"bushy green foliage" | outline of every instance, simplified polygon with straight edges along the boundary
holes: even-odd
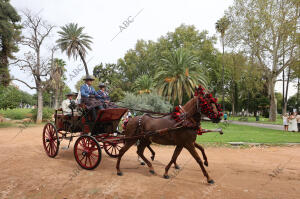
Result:
[[[32,105],[33,103],[33,99],[31,95],[23,91],[21,91],[17,88],[13,86],[10,86],[6,87],[0,86],[0,109],[13,109],[19,107],[19,106],[22,102],[24,104],[28,104]]]
[[[124,98],[119,105],[125,107],[136,109],[149,110],[157,112],[161,112],[163,113],[170,112],[171,108],[172,110],[172,106],[170,103],[160,96],[154,93],[150,94],[135,95],[131,93],[126,93],[125,97]],[[142,113],[138,113],[136,114],[140,114]]]
[[[12,109],[0,110],[0,114],[4,116],[6,118],[15,119],[13,120],[18,120],[30,117],[32,115],[31,113],[32,109],[22,109],[18,108],[16,109]]]
[[[43,110],[43,117],[42,115],[43,121],[49,120],[51,119],[53,114],[54,114],[54,109],[46,107],[44,107]],[[35,120],[36,120],[37,116],[37,109],[32,109],[31,114],[32,112],[32,119]]]
[[[125,95],[124,91],[120,88],[115,88],[110,94],[110,98],[112,102],[118,102],[123,99]]]

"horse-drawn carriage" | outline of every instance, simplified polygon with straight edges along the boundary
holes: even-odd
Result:
[[[44,126],[43,133],[43,145],[47,155],[53,159],[58,153],[60,144],[62,140],[69,140],[68,148],[73,138],[78,137],[74,145],[74,156],[78,164],[85,169],[94,169],[100,164],[102,155],[101,150],[102,148],[111,157],[115,158],[118,157],[119,151],[124,144],[123,135],[117,131],[117,127],[122,116],[126,113],[128,109],[122,108],[115,108],[99,110],[95,121],[89,122],[90,115],[82,106],[80,115],[75,115],[73,112],[72,115],[64,115],[61,109],[55,111],[54,119],[55,119],[54,123],[48,123]]]
[[[196,148],[201,151],[204,159],[204,165],[208,166],[207,159],[203,147],[195,142],[197,135],[201,135],[208,132],[218,132],[223,135],[222,129],[207,130],[201,128],[202,115],[207,117],[212,121],[217,123],[221,120],[222,114],[222,110],[216,99],[209,93],[205,93],[205,90],[200,86],[195,91],[194,96],[183,106],[176,107],[174,111],[167,114],[161,113],[155,113],[163,115],[160,117],[154,117],[149,114],[135,117],[128,121],[124,135],[116,130],[122,116],[127,112],[128,108],[111,108],[97,111],[96,119],[92,119],[87,108],[79,106],[80,116],[77,116],[72,112],[72,116],[64,115],[58,109],[55,113],[55,124],[47,123],[44,128],[43,133],[43,144],[46,152],[49,157],[54,157],[58,154],[60,142],[64,139],[69,140],[69,146],[74,137],[78,137],[74,145],[74,155],[77,162],[83,169],[93,169],[97,167],[101,161],[101,149],[104,149],[109,156],[118,158],[116,166],[118,176],[123,174],[120,169],[120,162],[122,157],[130,147],[134,145],[139,140],[137,147],[137,153],[148,166],[151,173],[154,173],[152,165],[143,154],[145,147],[151,148],[150,145],[153,142],[166,145],[175,145],[176,147],[171,160],[165,169],[164,178],[169,178],[168,173],[169,168],[173,163],[177,169],[176,160],[182,149],[186,148],[198,163],[208,183],[214,183],[204,168],[203,163],[196,151]],[[141,111],[145,113],[150,111]]]

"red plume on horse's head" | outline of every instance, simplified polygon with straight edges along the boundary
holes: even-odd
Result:
[[[198,88],[195,89],[195,93],[194,96],[200,96],[198,95],[204,96],[205,92],[203,91],[205,90],[203,86],[199,84]]]
[[[201,111],[211,119],[216,122],[220,121],[220,119],[222,116],[223,115],[222,110],[219,104],[217,104],[217,98],[214,98],[209,92],[205,92],[205,90],[202,85],[199,85],[197,89],[196,87],[195,94],[195,96],[198,96],[199,104],[201,108]],[[214,109],[212,104],[214,104],[215,108]]]

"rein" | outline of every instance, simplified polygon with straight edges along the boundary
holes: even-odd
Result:
[[[172,114],[170,113],[165,113],[157,112],[149,110],[141,109],[136,109],[128,107],[118,106],[121,108],[125,108],[131,110],[140,112],[145,113],[154,114],[166,116]]]

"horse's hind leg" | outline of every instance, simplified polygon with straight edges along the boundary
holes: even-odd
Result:
[[[143,153],[144,153],[145,148],[150,144],[150,142],[145,140],[140,140],[140,144],[136,147],[138,148],[137,153],[143,160],[148,166],[149,168],[149,172],[153,174],[155,173],[154,170],[154,169],[150,161],[145,157]]]
[[[196,148],[200,150],[203,156],[204,161],[204,165],[207,166],[208,166],[207,156],[206,155],[203,147],[195,142],[194,144]]]
[[[176,147],[173,154],[172,158],[168,165],[166,166],[164,176],[162,176],[166,179],[167,179],[169,178],[168,173],[169,168],[171,167],[172,163],[174,163],[176,167],[176,162],[175,162],[178,156],[181,152],[183,148],[182,146],[176,146]]]
[[[121,170],[120,169],[120,162],[122,157],[129,148],[133,145],[134,145],[136,141],[126,141],[124,146],[120,149],[118,158],[116,166],[117,171],[117,175],[121,176],[122,174]]]
[[[192,155],[199,165],[204,175],[207,179],[207,181],[209,184],[213,184],[214,182],[209,176],[206,170],[205,169],[205,168],[202,161],[195,148],[195,147],[194,143],[189,143],[185,145],[185,147],[190,153]]]

